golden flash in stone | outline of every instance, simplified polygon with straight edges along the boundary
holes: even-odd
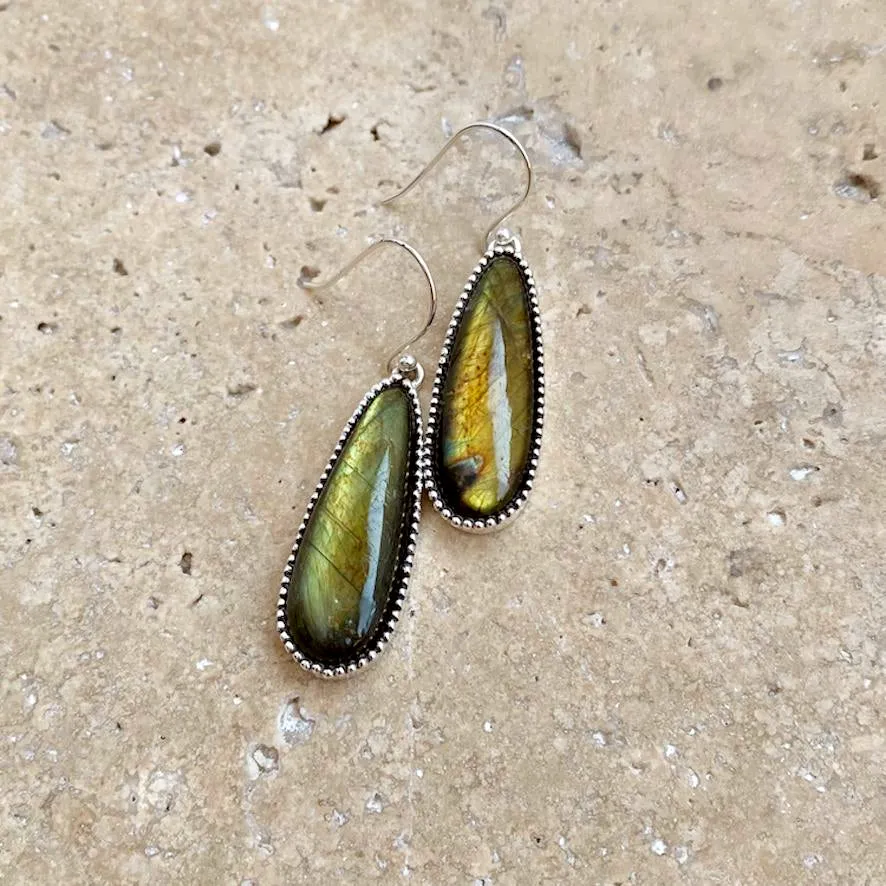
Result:
[[[441,390],[439,430],[436,455],[438,476],[443,500],[461,517],[487,517],[504,509],[517,491],[528,465],[533,425],[533,386],[532,337],[527,284],[516,260],[504,255],[493,258],[479,277],[460,322],[452,347],[452,354]]]

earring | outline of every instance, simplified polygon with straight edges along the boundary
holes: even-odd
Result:
[[[510,132],[492,123],[474,122],[456,132],[422,171],[403,190],[382,202],[387,204],[409,192],[436,165],[454,142],[471,129],[491,130],[507,139],[521,154],[528,178],[523,196],[491,226],[486,236],[487,250],[471,274],[456,305],[441,352],[432,393],[426,433],[425,485],[434,508],[452,525],[464,530],[487,531],[499,527],[520,512],[532,488],[538,464],[544,413],[544,373],[541,320],[536,287],[518,236],[500,225],[527,200],[532,184],[532,166],[524,147]]]
[[[402,608],[412,565],[419,523],[422,486],[422,452],[421,412],[417,391],[425,373],[412,355],[396,356],[421,338],[430,326],[436,312],[436,289],[430,271],[419,253],[406,242],[384,237],[372,244],[325,283],[302,284],[314,290],[333,285],[382,243],[392,243],[408,251],[423,271],[430,289],[430,311],[424,328],[388,360],[389,376],[367,391],[345,428],[311,499],[284,570],[277,611],[277,627],[285,647],[305,669],[324,677],[345,677],[372,662],[387,644]]]

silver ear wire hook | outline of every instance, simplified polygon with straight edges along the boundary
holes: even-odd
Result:
[[[463,127],[450,137],[437,154],[419,173],[407,186],[397,193],[381,201],[381,205],[388,205],[398,198],[406,195],[434,168],[451,146],[465,133],[472,129],[485,129],[493,131],[502,136],[517,148],[524,162],[527,174],[526,188],[521,198],[492,224],[486,234],[486,242],[505,220],[523,205],[531,190],[533,178],[532,166],[526,150],[513,134],[499,125],[487,122],[474,122]]]
[[[315,291],[327,288],[339,281],[367,257],[385,243],[393,244],[406,250],[416,261],[429,284],[430,306],[427,320],[424,326],[417,334],[395,350],[387,362],[388,371],[392,371],[397,358],[408,348],[422,338],[432,324],[435,317],[437,305],[437,296],[436,287],[429,267],[419,252],[409,244],[396,238],[383,237],[373,242],[326,281],[320,282],[301,281],[300,284],[303,288]],[[399,362],[400,371],[405,375],[414,374],[414,382],[416,386],[420,384],[424,374],[421,365],[410,355],[404,355]]]

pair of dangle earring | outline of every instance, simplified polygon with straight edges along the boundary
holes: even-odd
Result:
[[[458,131],[414,180],[385,204],[407,193],[432,169],[461,134],[475,128],[495,131],[516,146],[526,164],[527,182],[523,196],[487,232],[488,248],[469,277],[451,318],[436,372],[425,439],[421,430],[421,412],[417,390],[425,373],[412,355],[400,357],[392,374],[366,393],[346,426],[310,502],[284,570],[276,621],[284,646],[305,669],[324,677],[345,677],[372,662],[387,644],[401,612],[414,556],[424,486],[435,509],[454,527],[475,532],[493,530],[515,516],[528,498],[537,469],[544,413],[544,376],[540,313],[534,281],[517,237],[499,225],[526,200],[532,184],[532,167],[523,146],[506,130],[491,123],[474,123]],[[424,329],[403,347],[412,345],[430,328],[436,309],[436,290],[430,271],[418,252],[404,241],[386,238],[375,242],[323,284],[304,284],[314,289],[332,285],[384,242],[404,247],[418,263],[430,288],[430,313]]]

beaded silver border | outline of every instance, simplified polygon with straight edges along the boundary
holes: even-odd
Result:
[[[453,312],[442,348],[434,381],[425,436],[425,486],[430,500],[436,511],[454,527],[469,532],[488,532],[496,530],[517,516],[525,504],[534,483],[538,465],[544,419],[545,390],[542,324],[537,291],[531,270],[523,255],[519,239],[503,229],[497,233],[490,246],[471,273]],[[452,505],[444,501],[436,476],[435,447],[442,386],[449,367],[452,346],[468,302],[473,294],[480,275],[492,259],[502,255],[513,256],[520,268],[526,280],[532,339],[534,382],[534,404],[533,427],[528,466],[524,480],[509,503],[499,512],[483,519],[461,516]]]
[[[346,425],[311,498],[297,534],[283,573],[277,608],[277,628],[284,646],[304,670],[321,677],[332,679],[346,677],[364,668],[376,659],[388,643],[401,614],[412,568],[420,519],[424,449],[423,445],[421,408],[415,384],[396,370],[392,375],[376,384],[365,394]],[[390,599],[369,646],[352,659],[334,667],[313,661],[298,648],[286,628],[286,602],[294,563],[310,517],[332,471],[355,425],[370,404],[381,392],[395,386],[403,387],[409,395],[413,410],[414,425],[416,436],[408,470],[406,494],[412,505],[404,548],[401,552],[394,577]]]

